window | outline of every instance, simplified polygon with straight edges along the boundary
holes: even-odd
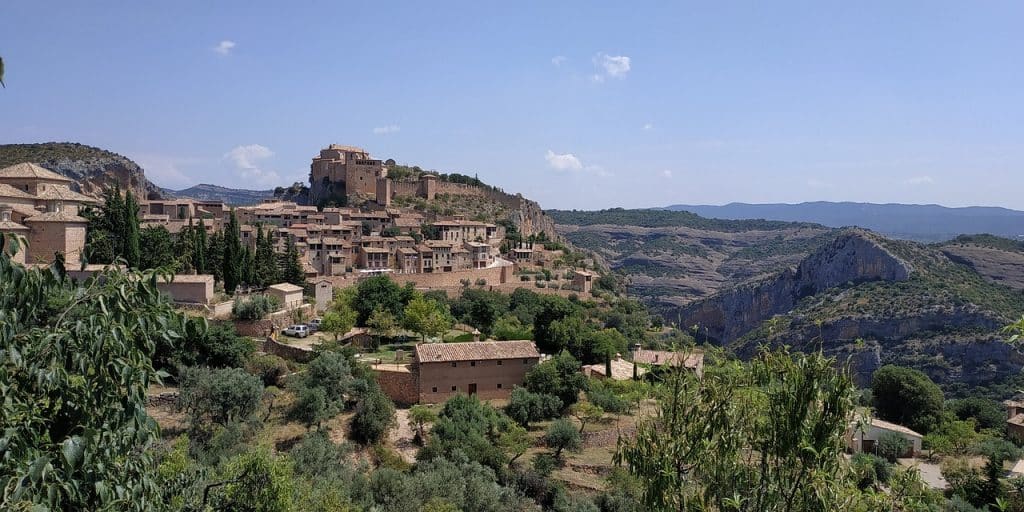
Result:
[[[451,388],[451,391],[457,391],[457,386],[453,385]]]
[[[432,391],[433,393],[437,393],[438,389],[437,387],[432,387]]]
[[[451,365],[453,367],[457,367],[457,362],[452,362]]]
[[[497,389],[502,389],[502,384],[500,383],[497,384]]]
[[[476,366],[476,361],[471,361],[471,366],[474,367]]]
[[[525,365],[529,364],[529,359],[523,359],[523,364]]]
[[[497,360],[497,365],[500,366],[503,364],[502,360],[498,359],[500,360]]]

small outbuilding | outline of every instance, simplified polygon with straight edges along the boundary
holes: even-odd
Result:
[[[267,292],[268,295],[277,298],[283,308],[289,309],[303,305],[303,288],[299,286],[289,283],[279,283],[268,287]]]
[[[852,421],[846,435],[846,445],[849,453],[876,453],[879,438],[888,433],[893,433],[899,435],[908,441],[908,450],[900,457],[905,458],[915,457],[921,453],[923,436],[907,427],[874,418],[871,418],[866,422],[860,420]]]

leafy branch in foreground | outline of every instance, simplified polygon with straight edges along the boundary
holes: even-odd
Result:
[[[109,269],[76,285],[67,277],[60,262],[46,269],[30,269],[12,262],[7,251],[0,251],[0,394],[4,397],[0,410],[4,430],[0,436],[0,510],[21,509],[36,505],[55,510],[145,510],[160,507],[159,490],[149,449],[156,437],[157,425],[144,409],[147,386],[160,378],[150,359],[158,346],[175,345],[185,330],[183,317],[175,313],[156,288],[156,273],[127,273]]]

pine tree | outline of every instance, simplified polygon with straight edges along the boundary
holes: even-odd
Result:
[[[233,208],[230,213],[228,226],[224,233],[223,266],[223,270],[224,288],[227,293],[233,293],[242,278],[242,250],[240,238],[240,229],[236,215]]]
[[[130,267],[137,268],[141,265],[141,253],[139,223],[138,212],[139,214],[139,207],[131,191],[126,191],[125,204],[123,213],[124,217],[125,233],[125,252],[124,256]]]
[[[281,278],[285,281],[300,286],[304,284],[305,278],[298,251],[291,236],[286,239],[286,250],[282,257],[282,261]]]

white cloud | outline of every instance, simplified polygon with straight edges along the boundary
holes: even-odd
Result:
[[[555,153],[551,150],[548,150],[545,155],[545,159],[550,167],[557,171],[578,171],[583,169],[582,161],[572,153],[559,154]]]
[[[674,176],[671,170],[661,170],[660,174],[663,178],[670,179]]]
[[[227,56],[231,54],[236,46],[236,42],[229,40],[221,40],[213,49],[213,51],[223,56]]]
[[[267,147],[257,144],[251,144],[236,147],[226,153],[223,158],[233,163],[239,176],[248,183],[263,187],[269,187],[282,184],[281,178],[277,172],[270,170],[264,169],[261,163],[275,154]]]
[[[589,165],[584,168],[585,171],[593,173],[600,177],[610,177],[615,175],[601,166],[595,165]]]
[[[647,123],[643,125],[643,130],[648,131],[652,130],[654,129],[654,125],[651,123]]]
[[[908,178],[902,182],[906,185],[910,185],[914,186],[923,185],[929,185],[934,183],[934,179],[930,176],[925,175],[923,176],[919,176]]]
[[[551,58],[551,62],[554,66],[558,67],[560,66],[568,60],[565,56],[556,56]]]
[[[194,158],[184,158],[165,155],[143,153],[145,154],[132,154],[131,158],[137,162],[143,168],[146,178],[158,186],[174,189],[183,189],[197,184],[197,180],[186,173],[182,167],[203,163],[204,159]]]
[[[603,70],[603,75],[594,75],[595,81],[603,81],[605,75],[609,77],[622,79],[627,75],[631,68],[631,59],[627,56],[613,56],[602,53],[598,53],[592,59],[595,66],[599,68],[599,72]],[[600,76],[602,79],[596,79]]]
[[[382,135],[394,133],[400,131],[400,126],[392,124],[393,125],[389,125],[378,127],[373,128],[373,134],[378,135]]]

